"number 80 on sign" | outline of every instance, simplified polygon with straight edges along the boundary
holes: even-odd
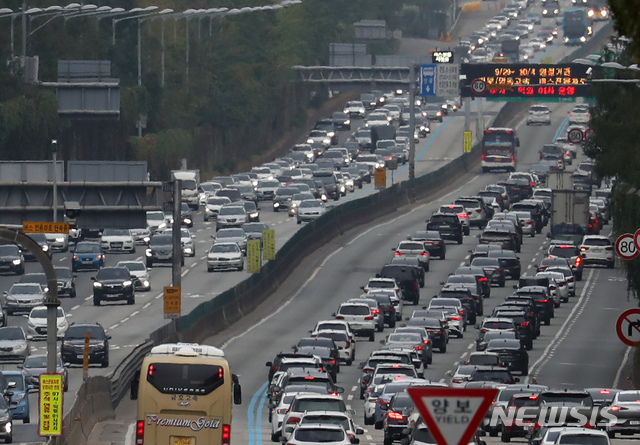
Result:
[[[624,260],[631,260],[637,257],[640,253],[640,251],[637,247],[636,242],[637,236],[640,236],[640,230],[635,234],[626,233],[621,235],[616,239],[615,246],[616,253]]]

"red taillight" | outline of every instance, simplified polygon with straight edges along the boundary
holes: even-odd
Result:
[[[294,424],[299,422],[301,418],[292,416],[293,417],[288,418],[287,423],[290,424]]]
[[[511,162],[515,162],[515,157],[513,154],[511,157]]]
[[[529,322],[523,322],[519,324],[521,325],[519,326],[529,326]]]
[[[143,420],[139,420],[136,424],[136,437],[135,441],[136,445],[143,445],[144,443],[144,422]]]
[[[404,254],[401,252],[396,251],[395,254],[395,255],[399,255],[397,256],[402,255]]]
[[[381,407],[382,406],[387,406],[389,404],[389,400],[382,399],[378,399],[378,401]],[[370,398],[369,400],[371,400]]]
[[[391,419],[397,420],[401,420],[405,417],[402,414],[397,412],[392,411],[387,413],[387,417]]]
[[[373,309],[372,308],[371,313],[375,314],[379,314],[380,312],[380,310],[378,309]]]
[[[151,365],[149,365],[148,370],[148,375],[151,376],[152,376],[154,372],[154,368],[155,369],[153,364]]]
[[[414,345],[414,349],[417,350],[421,350],[424,348],[420,345],[416,345],[415,347]]]
[[[311,376],[306,376],[305,375],[304,380],[315,380],[315,377]]]
[[[77,255],[73,255],[73,259],[76,260],[78,259]]]
[[[529,226],[527,225],[532,225],[532,221],[527,221],[526,220],[525,225]]]
[[[346,348],[350,348],[351,345],[349,341],[347,341],[345,347]]]
[[[618,406],[612,406],[608,409],[610,409],[610,411],[619,411],[620,409],[620,407]]]
[[[414,290],[418,290],[419,285],[418,284],[417,279],[414,279]]]
[[[535,182],[530,182],[530,184],[529,182],[530,186],[533,186],[531,187],[535,186]]]
[[[419,253],[419,255],[424,256],[428,256],[428,252],[423,252]]]
[[[539,302],[543,303],[547,303],[550,301],[547,299],[543,299],[545,300],[539,300]]]
[[[373,320],[373,316],[367,316],[363,319],[368,320]]]
[[[344,316],[338,315],[337,314],[335,318],[339,320],[344,320]]]
[[[606,248],[605,246],[605,250],[608,251],[612,251],[615,249],[611,246],[607,246]]]
[[[479,209],[475,209],[476,214],[477,213],[481,213],[482,211],[482,210],[480,207]]]
[[[424,341],[423,339],[423,344],[428,345],[430,342],[430,340],[426,339]]]
[[[337,362],[334,360],[327,360],[326,362],[331,364],[335,364]]]
[[[484,161],[485,159],[485,155],[483,152],[481,155],[481,160]]]
[[[578,267],[580,266],[582,262],[582,258],[580,257],[576,257],[575,262],[575,266]]]
[[[601,390],[600,393],[603,394],[610,394],[610,390],[604,389],[605,390]]]
[[[480,278],[477,280],[480,282],[485,282],[489,281],[488,278],[484,277]]]
[[[462,213],[458,215],[458,217],[463,219],[468,218],[468,214],[466,213]]]
[[[450,320],[461,320],[461,317],[459,316],[452,316],[451,315]]]

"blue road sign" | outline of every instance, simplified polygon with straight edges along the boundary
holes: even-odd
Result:
[[[420,66],[420,96],[424,97],[427,96],[436,96],[437,72],[437,64],[424,64]]]

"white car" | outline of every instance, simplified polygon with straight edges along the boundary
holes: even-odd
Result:
[[[455,372],[447,371],[451,378],[450,386],[453,388],[464,388],[469,380],[473,372],[477,367],[474,365],[459,365]]]
[[[231,199],[229,197],[221,196],[213,196],[208,198],[204,208],[204,221],[209,221],[209,219],[216,218],[219,212],[223,205],[231,203]]]
[[[406,256],[417,257],[425,272],[429,271],[430,263],[430,257],[429,252],[426,247],[424,241],[413,241],[408,240],[404,241],[400,241],[398,245],[394,250],[396,255],[402,255]]]
[[[390,290],[394,290],[397,296],[401,299],[402,291],[397,282],[394,278],[374,277],[376,278],[370,278],[366,286],[362,288],[365,293],[375,290],[381,289]]]
[[[122,261],[118,262],[117,267],[124,267],[128,269],[130,274],[134,279],[134,286],[136,291],[150,291],[151,287],[150,280],[150,276],[147,268],[145,262],[136,260],[130,261]]]
[[[195,235],[191,234],[190,230],[185,228],[181,228],[180,235],[180,240],[182,248],[183,254],[185,256],[194,257],[196,253],[196,247],[193,238],[195,238]]]
[[[320,423],[316,424],[310,423],[303,425],[298,425],[294,428],[286,442],[289,445],[316,445],[319,443],[326,445],[350,445],[353,443],[342,425],[333,425],[326,423]],[[319,436],[322,439],[320,443],[316,440]]]
[[[551,283],[550,288],[551,293],[554,297],[555,307],[558,307],[560,302],[568,302],[569,296],[569,287],[566,278],[562,272],[549,272],[545,270],[541,272],[536,273],[535,278],[549,278]]]
[[[31,335],[35,339],[46,339],[47,335],[47,306],[36,306],[29,313],[27,325],[27,334]],[[63,338],[69,326],[64,310],[61,306],[58,305],[56,313],[57,338]]]
[[[547,106],[539,104],[535,104],[530,107],[527,117],[526,124],[529,125],[551,125],[551,112]]]
[[[370,342],[375,340],[376,322],[369,306],[364,303],[343,303],[333,315],[336,319],[347,321],[356,335],[368,336]]]
[[[165,230],[169,225],[169,221],[167,217],[164,212],[160,211],[146,211],[146,219],[147,225],[152,233]]]
[[[211,272],[215,270],[224,270],[235,269],[239,271],[243,270],[244,266],[244,257],[241,249],[236,243],[224,242],[219,243],[215,243],[210,249],[207,255],[207,271]]]
[[[215,182],[206,182],[200,184],[198,191],[199,191],[199,203],[201,206],[205,206],[208,198],[214,195],[216,191],[223,188],[222,184]]]
[[[361,101],[348,101],[343,111],[344,113],[349,115],[352,118],[357,118],[364,119],[366,111],[364,106]]]
[[[297,424],[285,428],[282,435],[289,438],[294,429],[299,426],[304,426],[310,424],[337,425],[342,426],[347,434],[351,438],[355,438],[356,435],[364,434],[364,429],[358,426],[354,425],[353,420],[349,414],[333,411],[308,411],[301,416]]]
[[[134,253],[136,252],[135,242],[129,229],[122,229],[108,228],[103,231],[100,241],[102,249],[106,252],[111,252]]]
[[[248,214],[243,205],[237,205],[233,204],[223,205],[219,210],[216,221],[216,229],[235,227],[240,227],[249,221]]]
[[[296,217],[298,225],[304,222],[313,221],[326,213],[326,209],[325,205],[322,200],[316,199],[310,199],[301,201],[298,207]]]
[[[45,233],[45,237],[46,237],[49,243],[50,247],[52,251],[64,252],[68,251],[69,245],[69,238],[68,234],[60,233]]]
[[[329,319],[327,320],[321,320],[317,322],[313,330],[309,331],[311,336],[315,337],[319,331],[324,330],[339,330],[344,331],[348,334],[351,339],[355,340],[355,335],[346,321],[333,319]]]
[[[569,112],[569,124],[589,124],[590,118],[591,117],[588,108],[582,107],[574,107],[574,109]]]
[[[605,236],[599,235],[585,235],[579,248],[581,257],[582,256],[584,265],[591,264],[604,264],[609,268],[613,268],[615,263],[614,248],[610,239]]]
[[[308,393],[302,392],[296,395],[290,403],[289,408],[282,421],[282,432],[286,426],[294,425],[298,423],[300,417],[307,411],[326,411],[339,412],[349,414],[356,413],[352,410],[348,410],[341,395]]]
[[[366,119],[365,124],[366,127],[383,126],[387,126],[391,124],[392,118],[388,114],[384,112],[380,112],[376,111],[369,114]]]
[[[149,227],[144,228],[138,228],[130,229],[131,234],[134,239],[134,242],[137,244],[145,245],[149,243],[151,235],[151,231]]]
[[[325,130],[312,130],[309,134],[308,139],[307,137],[306,143],[312,145],[315,143],[320,143],[325,149],[331,147],[331,138]]]
[[[340,360],[345,362],[347,366],[350,366],[353,362],[355,355],[355,340],[351,337],[349,333],[344,330],[321,329],[315,332],[313,337],[323,337],[332,339],[338,348],[339,356]]]

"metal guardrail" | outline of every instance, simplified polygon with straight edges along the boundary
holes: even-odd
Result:
[[[151,350],[154,345],[154,341],[148,340],[146,342],[139,345],[114,369],[110,376],[110,392],[112,405],[116,406],[128,391],[130,387],[130,383],[135,373],[140,370],[141,365],[144,358]]]

